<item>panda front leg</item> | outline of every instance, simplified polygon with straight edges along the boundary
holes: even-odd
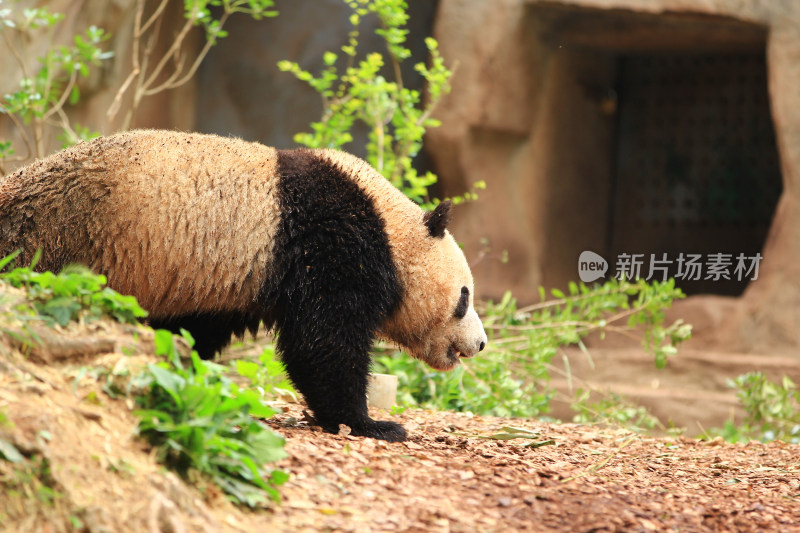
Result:
[[[290,378],[299,391],[303,394],[319,425],[327,432],[338,433],[340,424],[348,425],[352,435],[370,437],[393,442],[403,442],[407,436],[405,429],[399,424],[389,421],[376,421],[369,417],[366,398],[370,361],[368,348],[361,346],[344,346],[340,343],[320,342],[319,338],[309,343],[303,338],[297,338],[287,334],[283,328],[278,336],[278,347]]]

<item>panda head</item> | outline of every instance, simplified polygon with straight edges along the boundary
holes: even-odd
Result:
[[[442,202],[432,211],[421,215],[421,224],[414,224],[400,244],[406,248],[399,256],[404,259],[398,266],[403,293],[400,305],[381,328],[383,335],[405,347],[411,355],[438,370],[450,370],[459,364],[461,359],[474,356],[486,346],[487,336],[473,305],[474,297],[473,278],[463,253],[446,228],[450,214],[451,202]]]

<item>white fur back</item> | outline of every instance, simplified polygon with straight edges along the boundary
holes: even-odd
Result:
[[[93,219],[93,240],[101,244],[95,255],[94,269],[108,273],[109,282],[117,291],[136,295],[145,309],[159,309],[161,317],[192,312],[242,309],[242,302],[254,301],[273,256],[273,245],[280,214],[276,190],[276,151],[272,148],[235,139],[164,131],[135,131],[110,137],[112,144],[101,155],[112,191]]]

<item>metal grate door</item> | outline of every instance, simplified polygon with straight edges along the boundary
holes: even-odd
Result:
[[[620,97],[616,175],[611,201],[612,220],[609,239],[612,256],[624,253],[667,254],[671,257],[682,253],[710,253],[753,254],[761,251],[781,189],[781,176],[769,106],[764,54],[708,55],[666,54],[658,55],[626,56],[621,59],[618,93]],[[747,283],[700,280],[678,284],[691,293],[739,294]]]

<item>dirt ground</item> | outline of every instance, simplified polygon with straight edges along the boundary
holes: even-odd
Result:
[[[408,410],[400,417],[412,434],[410,443],[388,444],[368,439],[326,435],[302,426],[286,428],[280,421],[298,415],[296,407],[276,419],[277,427],[287,437],[290,456],[281,465],[294,475],[282,491],[287,501],[271,516],[270,524],[277,529],[317,531],[716,531],[800,531],[800,447],[778,443],[737,445],[688,439],[652,439],[620,430],[469,416],[463,414]],[[531,431],[530,437],[496,441],[485,437],[516,433],[507,426]]]
[[[126,356],[118,352],[39,363],[0,343],[0,411],[8,420],[0,426],[0,443],[11,443],[27,457],[21,464],[0,460],[0,531],[174,532],[329,531],[477,532],[506,531],[800,531],[800,446],[780,443],[736,445],[683,438],[651,438],[616,429],[471,416],[466,414],[410,410],[395,416],[379,411],[372,415],[404,422],[411,437],[407,443],[395,444],[344,435],[325,434],[305,421],[302,404],[281,404],[283,412],[268,423],[286,437],[288,457],[276,465],[292,476],[281,488],[282,504],[255,511],[234,507],[218,490],[198,479],[190,484],[159,466],[146,446],[135,437],[131,400],[109,398],[101,389],[108,372],[120,376],[150,360],[151,356]]]

